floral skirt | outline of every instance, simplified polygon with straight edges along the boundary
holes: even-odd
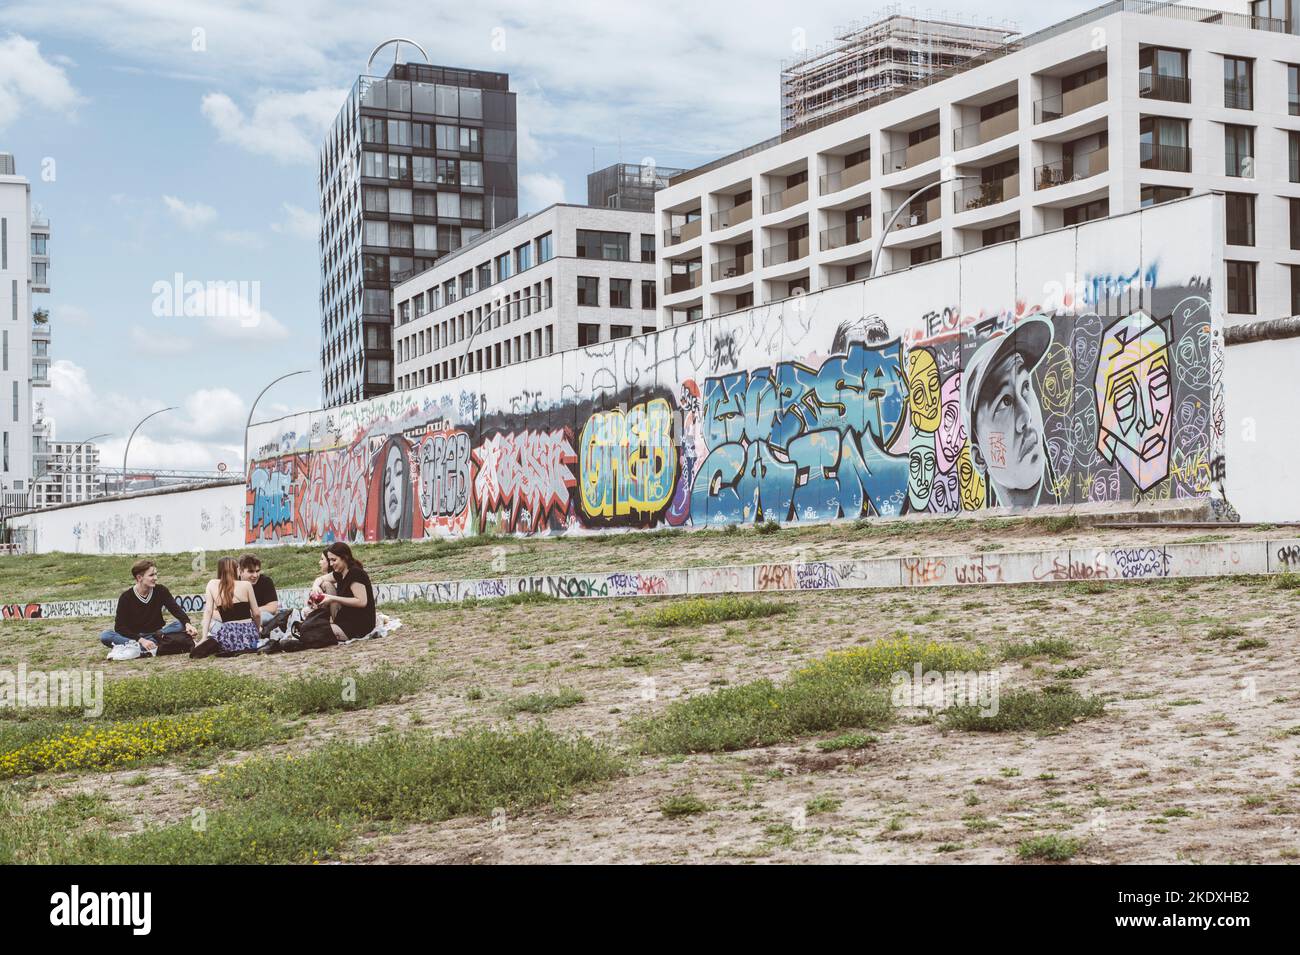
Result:
[[[257,649],[261,630],[250,620],[238,620],[224,623],[211,636],[218,642],[224,652],[234,653]]]

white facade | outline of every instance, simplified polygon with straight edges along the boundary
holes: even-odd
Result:
[[[1015,52],[819,129],[791,133],[688,173],[656,195],[662,326],[719,314],[866,277],[876,241],[895,210],[919,188],[967,175],[975,178],[937,186],[905,209],[883,247],[881,272],[1106,215],[1115,215],[1176,194],[1213,190],[1253,196],[1254,236],[1243,235],[1243,217],[1229,210],[1223,257],[1230,263],[1229,293],[1254,270],[1257,292],[1252,312],[1242,300],[1229,302],[1227,324],[1292,315],[1293,268],[1300,265],[1300,230],[1292,239],[1291,215],[1300,215],[1300,104],[1289,67],[1300,62],[1300,38],[1284,32],[1285,22],[1248,16],[1247,2],[1217,4],[1236,13],[1123,0],[1031,36]],[[1154,83],[1141,66],[1152,47],[1185,53],[1185,82],[1159,75]],[[1249,60],[1250,97],[1225,81],[1225,58]],[[1253,147],[1245,156],[1228,155],[1232,127],[1246,127]],[[1185,134],[1186,148],[1170,144]]]
[[[404,390],[569,349],[656,330],[653,213],[559,204],[504,225],[394,288],[394,340],[397,390]],[[603,234],[598,238],[579,244],[579,232]]]
[[[32,261],[30,184],[26,178],[15,174],[12,157],[0,153],[0,505],[17,508],[25,506],[33,469],[33,415],[32,411],[33,327],[31,289]]]
[[[36,508],[89,501],[101,494],[96,475],[99,468],[99,450],[95,444],[51,441],[49,445],[49,461],[47,474],[33,486],[33,503]]]

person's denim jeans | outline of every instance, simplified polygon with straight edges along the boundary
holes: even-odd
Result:
[[[107,647],[124,644],[137,638],[124,636],[112,630],[105,630],[100,635],[100,642]],[[161,633],[172,633],[184,631],[184,625],[181,621],[173,620],[161,629]]]

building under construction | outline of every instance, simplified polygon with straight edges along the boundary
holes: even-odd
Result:
[[[929,77],[978,56],[1005,49],[1019,33],[1011,24],[980,25],[949,19],[922,19],[891,7],[870,22],[855,21],[850,27],[840,30],[835,41],[782,64],[782,131],[813,123],[899,91],[925,84]]]
[[[654,193],[667,185],[670,179],[685,171],[678,168],[661,167],[651,164],[618,163],[588,174],[588,193],[587,202],[589,206],[616,208],[634,211],[654,212]]]

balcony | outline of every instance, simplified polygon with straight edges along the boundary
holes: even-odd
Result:
[[[821,231],[819,248],[823,251],[827,251],[845,247],[867,240],[871,237],[871,220],[862,220],[857,222],[830,228]]]
[[[887,152],[884,157],[884,173],[889,173],[908,169],[939,156],[939,137],[935,136],[904,148]]]
[[[826,174],[820,177],[820,194],[824,196],[853,186],[869,180],[871,167],[870,158],[859,163],[831,173]]]
[[[893,226],[894,230],[900,230],[930,223],[938,220],[941,214],[941,198],[937,196],[925,202],[913,202],[909,210],[904,212]],[[898,207],[886,212],[886,221],[892,218]]]
[[[748,221],[752,218],[752,201],[747,201],[738,205],[712,213],[710,220],[712,230],[721,230]]]
[[[715,282],[751,273],[753,266],[753,256],[751,252],[731,259],[718,261],[711,266],[711,279]]]
[[[954,129],[954,148],[959,150],[979,145],[1016,131],[1019,125],[1018,118],[1018,109],[1013,109],[977,123],[968,124]]]
[[[1150,70],[1139,71],[1139,97],[1147,99],[1185,103],[1190,102],[1190,83],[1188,77],[1171,75],[1153,74]]]
[[[768,214],[783,211],[807,200],[808,196],[808,184],[806,181],[778,192],[774,192],[764,196],[762,202],[762,210],[764,214]]]
[[[762,260],[764,267],[779,265],[798,260],[807,256],[809,249],[809,240],[806,236],[800,239],[782,241],[769,246],[763,250]]]
[[[958,191],[955,198],[955,211],[962,212],[993,205],[1019,196],[1019,173],[1001,179],[985,182],[981,182]]]
[[[700,287],[702,279],[702,269],[695,269],[685,273],[672,274],[665,277],[663,285],[665,294],[675,294]]]
[[[1108,146],[1086,151],[1035,167],[1034,179],[1036,191],[1092,177],[1108,170]]]
[[[698,237],[702,230],[702,219],[695,219],[667,229],[664,233],[664,244],[668,246],[684,243]]]
[[[1191,172],[1190,147],[1140,142],[1140,167],[1150,169],[1178,172]]]
[[[1250,81],[1224,81],[1224,107],[1229,108],[1248,110],[1253,109],[1253,97]]]
[[[1107,96],[1107,77],[1102,77],[1087,84],[1057,95],[1045,97],[1035,103],[1035,123],[1050,122],[1073,114],[1105,101]]]

